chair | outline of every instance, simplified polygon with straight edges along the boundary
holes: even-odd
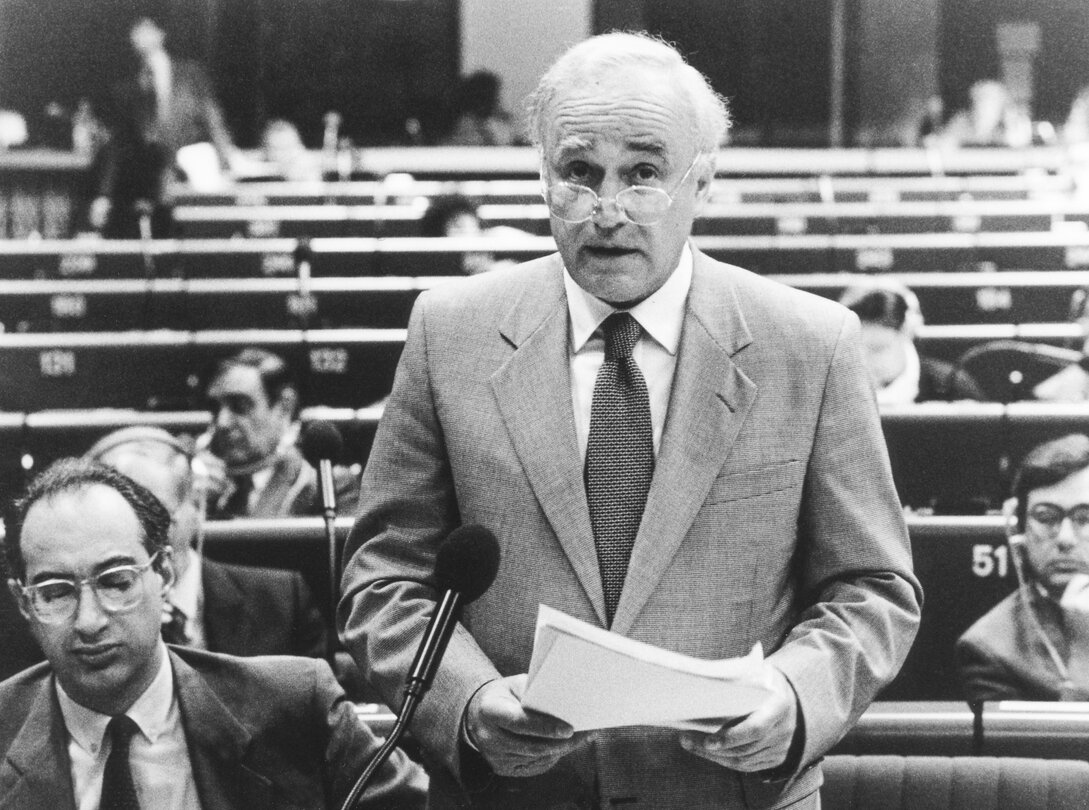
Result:
[[[872,756],[829,756],[823,761],[824,784],[821,790],[822,805],[829,810],[942,810],[946,808],[970,810],[1083,810],[1089,806],[1089,762],[1072,760],[984,757]]]

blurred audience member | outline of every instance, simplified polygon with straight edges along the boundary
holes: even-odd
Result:
[[[1063,129],[1062,135],[1065,142],[1070,144],[1081,143],[1089,143],[1089,85],[1085,85],[1074,98]]]
[[[513,238],[531,236],[528,232],[508,226],[483,227],[475,204],[465,196],[455,194],[435,197],[430,202],[420,221],[420,235],[427,237],[476,237]],[[472,251],[464,254],[462,262],[463,272],[467,275],[474,275],[503,267],[512,266],[518,262],[510,259],[497,260],[493,253]]]
[[[13,146],[20,146],[27,142],[28,130],[24,116],[16,111],[4,109],[0,109],[0,152]]]
[[[205,558],[201,549],[203,509],[201,494],[194,485],[190,448],[164,430],[153,427],[134,427],[117,430],[98,441],[85,455],[112,467],[148,489],[166,508],[171,517],[170,537],[176,580],[165,602],[163,634],[167,641],[235,655],[282,654],[325,657],[327,645],[326,626],[302,576],[298,572],[228,564]]]
[[[1018,577],[1018,588],[962,634],[956,645],[957,663],[965,695],[969,701],[998,700],[1089,700],[1089,435],[1073,434],[1040,445],[1027,454],[1014,477],[1012,500],[1007,504],[1010,554]]]
[[[917,297],[907,288],[890,281],[848,288],[839,299],[860,318],[866,361],[879,405],[893,405],[936,400],[982,400],[986,397],[980,386],[964,371],[954,371],[953,366],[940,360],[920,355],[915,344],[916,331],[922,326],[923,318]]]
[[[941,145],[952,147],[974,147],[985,146],[1018,147],[1031,145],[1033,135],[1032,123],[1027,113],[1014,103],[1005,85],[997,80],[983,80],[973,84],[969,91],[970,104],[968,108],[954,113],[942,129],[939,138]]]
[[[321,494],[316,470],[308,464],[298,446],[298,391],[288,367],[281,357],[262,349],[248,348],[217,363],[206,392],[214,419],[210,432],[198,439],[200,461],[206,474],[200,484],[205,488],[208,516],[213,519],[240,517],[279,517],[321,514]],[[335,488],[341,514],[352,514],[358,501],[359,476],[340,465],[334,467]]]
[[[284,119],[272,119],[264,128],[261,139],[264,160],[279,179],[290,181],[319,181],[323,178],[320,161],[306,149],[298,130],[294,124]]]
[[[443,145],[472,146],[507,146],[518,142],[510,116],[501,106],[501,81],[497,75],[489,71],[481,70],[462,78],[455,92],[453,109],[454,117],[451,131]]]
[[[1089,371],[1083,368],[1084,360],[1080,363],[1072,363],[1036,385],[1033,390],[1033,397],[1042,401],[1071,403],[1089,401]],[[1072,296],[1069,315],[1069,320],[1080,327],[1084,336],[1081,346],[1082,357],[1089,356],[1089,292],[1089,288],[1079,288]]]
[[[9,588],[49,660],[0,683],[0,804],[8,808],[217,808],[236,810],[281,807],[336,807],[347,797],[354,779],[380,745],[349,703],[324,661],[289,656],[242,658],[163,644],[159,619],[174,576],[169,543],[170,514],[148,491],[112,469],[87,460],[65,459],[44,471],[8,515],[3,543]],[[426,775],[398,751],[365,797],[371,810],[425,807]]]
[[[113,108],[106,117],[112,136],[103,152],[98,194],[91,204],[89,218],[92,227],[113,238],[139,238],[142,214],[150,217],[151,232],[156,238],[170,235],[172,225],[170,198],[172,182],[181,175],[177,165],[180,150],[188,147],[192,167],[200,166],[217,175],[229,171],[233,147],[210,83],[202,68],[192,61],[174,58],[165,49],[165,33],[157,23],[147,17],[139,19],[130,29],[130,40],[136,59],[135,71],[112,91]],[[211,161],[200,159],[210,153]]]

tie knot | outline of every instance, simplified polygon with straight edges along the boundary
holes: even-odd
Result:
[[[606,319],[603,325],[605,342],[605,358],[607,362],[630,358],[641,331],[640,324],[627,312],[615,312]]]
[[[112,717],[108,724],[107,728],[112,744],[115,749],[127,749],[132,738],[139,730],[139,728],[135,721],[123,714]]]

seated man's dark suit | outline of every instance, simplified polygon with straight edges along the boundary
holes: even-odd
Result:
[[[1069,646],[1064,635],[1061,611],[1055,603],[1036,592],[1026,597],[1026,588],[1021,587],[998,604],[971,626],[956,642],[956,660],[965,697],[970,701],[1004,700],[1081,701],[1089,700],[1089,693],[1064,680],[1047,649],[1047,640],[1065,662]]]
[[[204,630],[209,650],[243,656],[262,655],[297,655],[323,658],[328,643],[326,625],[301,574],[295,571],[223,563],[206,558],[202,559],[202,585],[204,593]]]
[[[336,807],[341,803],[379,742],[356,715],[324,662],[292,657],[238,658],[172,646],[170,654],[182,720],[200,801],[204,810],[216,810]],[[48,664],[42,664],[0,684],[0,810],[68,810],[74,807],[67,734]],[[377,810],[425,807],[426,776],[400,752],[396,752],[368,793],[365,806]]]

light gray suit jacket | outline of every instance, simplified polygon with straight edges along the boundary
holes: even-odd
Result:
[[[538,602],[548,604],[593,623],[604,624],[604,604],[573,419],[568,356],[568,314],[558,255],[433,289],[417,300],[395,384],[364,475],[360,521],[348,546],[340,619],[349,648],[371,682],[393,707],[436,596],[429,583],[437,546],[460,523],[483,523],[499,538],[503,558],[495,585],[467,609],[412,730],[443,767],[432,772],[432,806],[468,801],[457,788],[485,788],[472,796],[473,807],[597,807],[628,798],[654,808],[780,807],[813,792],[820,780],[817,762],[899,669],[917,629],[920,596],[872,393],[862,366],[856,318],[838,305],[696,254],[669,409],[649,498],[612,628],[629,637],[707,659],[744,655],[758,641],[798,693],[805,745],[797,772],[782,779],[738,774],[687,754],[669,729],[632,728],[606,732],[540,778],[473,780],[479,765],[459,743],[459,721],[470,695],[489,679],[528,671]]]

